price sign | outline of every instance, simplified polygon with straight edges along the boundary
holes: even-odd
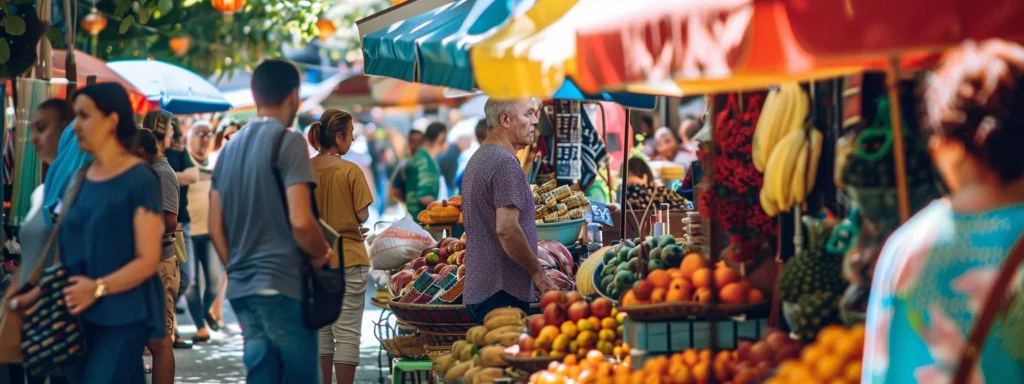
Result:
[[[615,226],[610,211],[605,204],[588,198],[590,205],[590,209],[584,213],[584,219],[589,223],[597,223],[608,226]]]
[[[580,179],[582,176],[581,144],[557,143],[555,152],[556,174],[557,179],[561,180],[574,181]]]

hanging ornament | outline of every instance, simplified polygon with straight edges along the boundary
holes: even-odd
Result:
[[[318,38],[322,41],[327,41],[333,36],[336,31],[336,27],[334,22],[324,18],[320,18],[316,24],[318,31]]]
[[[224,20],[227,22],[231,22],[233,19],[233,14],[241,10],[246,4],[246,0],[212,0],[212,6],[223,14]]]
[[[108,24],[108,20],[103,14],[98,12],[97,8],[93,7],[90,13],[83,18],[81,22],[81,27],[92,36],[98,35]]]
[[[182,36],[176,37],[169,40],[169,46],[173,53],[180,57],[188,53],[191,47],[191,38],[186,35]]]

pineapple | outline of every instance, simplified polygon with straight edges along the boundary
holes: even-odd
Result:
[[[798,303],[798,309],[793,331],[804,341],[812,341],[816,338],[818,331],[828,325],[839,322],[839,315],[838,304],[839,296],[831,292],[817,292],[800,296]]]
[[[779,284],[779,288],[782,300],[788,302],[797,302],[802,295],[823,292],[840,293],[846,288],[846,283],[842,277],[842,256],[826,253],[825,246],[832,230],[824,224],[823,220],[809,216],[804,216],[803,221],[806,228],[807,242],[802,250],[785,264]]]

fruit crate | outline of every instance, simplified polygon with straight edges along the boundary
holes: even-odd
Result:
[[[687,320],[683,321],[643,323],[627,320],[623,332],[624,341],[632,346],[634,350],[644,351],[650,354],[659,354],[679,352],[689,348],[705,349],[711,345],[709,338],[710,322],[700,320]],[[758,318],[742,320],[718,320],[718,338],[717,345],[719,349],[736,349],[740,340],[756,340],[761,338],[767,324],[767,319]]]

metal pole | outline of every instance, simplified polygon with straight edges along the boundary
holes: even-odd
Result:
[[[630,118],[631,113],[630,109],[626,108],[624,127],[623,150],[623,170],[621,179],[619,199],[620,203],[620,240],[626,240],[626,227],[627,223],[626,218],[626,201],[625,203],[627,185],[626,181],[628,176],[628,163],[631,151],[630,140]]]

